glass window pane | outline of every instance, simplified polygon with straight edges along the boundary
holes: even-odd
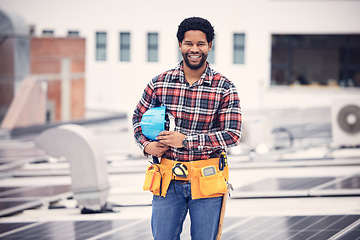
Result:
[[[147,47],[148,53],[148,62],[157,62],[158,60],[158,33],[148,33],[148,43]]]
[[[106,32],[96,32],[96,60],[99,61],[106,61],[106,43],[107,45],[106,38]]]
[[[79,31],[74,31],[70,30],[69,32],[68,30],[68,37],[79,37],[80,33],[79,35]]]
[[[214,64],[215,62],[215,40],[214,38],[212,45],[212,50],[209,52],[208,57],[207,59],[210,64]]]
[[[244,62],[244,51],[240,49],[236,49],[234,53],[234,63],[239,64],[243,64]]]
[[[42,33],[42,35],[47,37],[47,36],[51,37],[49,36],[54,36],[54,31],[52,30],[43,30]]]
[[[182,53],[178,48],[178,60],[180,63],[183,59]]]
[[[106,53],[105,49],[101,48],[98,48],[96,54],[97,60],[104,61],[106,60]]]
[[[130,50],[128,49],[124,49],[121,51],[120,60],[120,61],[129,62],[130,60]]]
[[[120,33],[120,61],[126,61],[126,62],[130,61],[130,33],[128,32],[124,32]]]
[[[360,34],[311,34],[307,35],[293,34],[277,34],[272,36],[271,69],[271,85],[302,85],[319,86],[317,85],[327,86],[360,87]]]
[[[158,38],[158,34],[156,33],[149,33],[148,36],[148,44],[151,45],[157,45]]]
[[[234,48],[233,57],[234,55],[233,62],[235,64],[244,64],[245,57],[244,59],[245,51],[245,36],[246,35],[242,34],[235,33],[233,38],[234,42]]]
[[[157,51],[157,49],[149,49],[148,54],[148,61],[151,62],[157,62],[158,58]]]
[[[97,32],[96,35],[97,44],[106,44],[106,33],[104,32]]]
[[[244,34],[235,34],[234,37],[235,42],[236,46],[244,46]]]
[[[130,43],[130,33],[126,32],[122,32],[121,34],[120,32],[120,40],[122,45],[129,45]]]

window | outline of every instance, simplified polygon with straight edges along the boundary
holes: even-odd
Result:
[[[328,85],[349,87],[353,86],[360,87],[360,34],[336,35],[324,35],[320,34],[316,35],[287,35],[279,34],[272,36],[271,71],[271,85],[317,85],[328,86]]]
[[[52,30],[43,30],[42,33],[42,35],[46,37],[50,37],[54,36],[54,31]]]
[[[235,33],[233,37],[234,42],[233,62],[235,64],[243,64],[245,63],[244,59],[245,60],[244,56],[245,54],[245,34],[243,34]]]
[[[72,30],[68,31],[68,37],[79,37],[79,31],[75,31]]]
[[[31,24],[29,26],[29,32],[30,36],[34,36],[35,34],[35,25]]]
[[[130,33],[128,32],[121,32],[120,35],[120,61],[127,62],[131,61],[130,60]]]
[[[181,62],[183,59],[182,53],[179,49],[178,47],[178,62]]]
[[[214,64],[215,62],[215,40],[214,38],[212,45],[212,50],[208,53],[208,57],[207,60],[210,64]]]
[[[99,61],[106,61],[106,47],[107,39],[106,32],[96,32],[96,60]]]
[[[147,52],[148,50],[147,56],[148,62],[157,62],[158,60],[158,33],[148,33],[147,40],[148,43],[147,48]]]

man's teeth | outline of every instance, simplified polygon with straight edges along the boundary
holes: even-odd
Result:
[[[191,55],[188,57],[193,58],[200,58],[200,55]]]

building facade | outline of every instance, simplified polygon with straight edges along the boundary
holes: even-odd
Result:
[[[90,109],[103,109],[115,111],[129,111],[133,110],[146,84],[156,75],[175,66],[180,58],[176,36],[177,26],[185,17],[198,16],[206,18],[212,23],[215,29],[214,49],[209,58],[211,65],[234,82],[240,94],[243,109],[329,107],[334,99],[339,97],[358,96],[360,91],[358,80],[360,69],[360,1],[342,0],[259,0],[253,1],[239,0],[219,1],[211,0],[203,2],[186,0],[179,2],[165,0],[151,1],[142,0],[133,2],[110,0],[72,1],[68,0],[56,1],[39,0],[30,2],[25,0],[0,0],[0,8],[13,12],[23,17],[28,24],[34,36],[79,36],[86,39],[86,106]]]
[[[84,38],[72,37],[63,38],[47,37],[32,37],[30,40],[30,74],[34,76],[38,79],[45,79],[47,86],[47,122],[67,122],[73,120],[83,119],[85,116],[85,80],[84,76],[85,68],[85,48],[86,42]]]
[[[70,36],[60,38],[52,36],[46,36],[49,32],[38,37],[30,36],[28,26],[19,15],[13,14],[0,10],[0,114],[0,122],[5,121],[8,129],[15,127],[22,127],[34,124],[43,124],[45,121],[50,122],[69,121],[85,118],[85,62],[86,42],[84,38]],[[42,92],[47,96],[44,100],[41,96]],[[28,120],[19,118],[28,118]],[[42,106],[43,102],[46,106]],[[6,120],[4,119],[7,114]]]

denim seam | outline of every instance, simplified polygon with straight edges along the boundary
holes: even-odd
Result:
[[[188,207],[188,205],[186,204],[183,211],[181,215],[180,222],[179,221],[175,236],[175,240],[176,240],[176,238],[180,233],[180,228],[183,227],[184,219],[185,219]]]

